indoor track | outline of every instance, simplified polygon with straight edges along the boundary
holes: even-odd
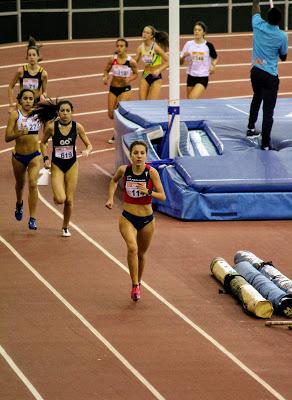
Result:
[[[88,158],[79,158],[79,181],[75,199],[70,238],[61,238],[62,209],[54,206],[50,186],[39,186],[38,231],[29,231],[27,227],[28,214],[26,196],[23,222],[14,219],[15,192],[11,161],[11,144],[4,141],[7,118],[7,86],[18,66],[25,61],[26,48],[22,45],[0,45],[0,131],[2,138],[0,146],[0,213],[0,400],[115,400],[119,399],[214,400],[249,400],[292,399],[291,362],[291,331],[286,328],[266,328],[263,321],[245,314],[235,299],[218,293],[219,284],[210,276],[210,261],[219,255],[232,264],[235,251],[242,249],[250,250],[262,259],[271,260],[286,275],[292,278],[292,221],[182,222],[161,214],[156,213],[156,231],[148,255],[141,300],[137,303],[130,301],[130,281],[127,271],[126,248],[118,229],[118,220],[122,210],[121,196],[118,192],[113,210],[105,209],[109,179],[115,168],[115,149],[106,142],[113,135],[113,125],[107,117],[107,87],[102,84],[102,73],[107,60],[115,48],[114,40],[45,43],[41,50],[44,65],[49,75],[48,94],[52,97],[71,99],[75,109],[75,119],[85,127],[94,149]],[[215,45],[219,56],[219,64],[206,92],[206,99],[251,96],[249,76],[252,35],[209,35],[208,39]],[[288,57],[287,63],[280,63],[280,96],[292,97],[291,62]],[[164,72],[164,86],[161,98],[168,98],[168,81]],[[185,70],[181,69],[182,96],[185,97]],[[140,41],[131,39],[129,53],[133,53]],[[132,98],[138,99],[136,89]],[[79,142],[78,153],[83,149]],[[138,80],[132,86],[137,88]]]

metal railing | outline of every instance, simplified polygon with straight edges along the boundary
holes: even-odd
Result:
[[[124,15],[126,11],[138,11],[149,10],[149,6],[139,6],[135,7],[131,6],[124,6],[124,0],[119,0],[119,7],[107,8],[72,8],[72,0],[67,0],[67,8],[54,8],[42,9],[44,8],[35,9],[21,8],[21,0],[16,0],[16,11],[0,12],[0,16],[17,16],[17,38],[18,42],[22,42],[22,15],[25,13],[61,13],[59,12],[67,13],[68,23],[68,39],[72,41],[73,35],[73,26],[72,21],[74,13],[103,12],[115,12],[119,14],[119,33],[120,37],[124,37],[125,28],[124,25]],[[233,9],[239,7],[251,7],[251,2],[246,2],[238,3],[231,0],[227,0],[225,3],[221,3],[188,5],[180,5],[180,9],[221,8],[227,8],[228,15],[227,24],[228,24],[227,29],[228,33],[232,33]],[[274,6],[284,6],[284,26],[285,30],[288,30],[289,24],[289,6],[292,2],[291,0],[280,0],[278,1],[274,1]],[[165,5],[166,6],[151,6],[151,10],[167,10],[169,6]],[[261,5],[269,6],[271,2],[267,1],[265,2],[261,2]]]

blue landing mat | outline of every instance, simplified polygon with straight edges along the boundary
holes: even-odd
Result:
[[[260,138],[249,139],[245,136],[250,103],[250,99],[219,100],[181,100],[181,121],[184,121],[189,130],[199,123],[205,123],[214,134],[222,151],[215,150],[203,157],[197,152],[193,152],[194,156],[175,157],[172,165],[163,165],[158,168],[167,196],[166,202],[157,204],[158,210],[167,214],[183,220],[230,220],[253,219],[292,219],[292,99],[278,99],[274,117],[274,124],[272,132],[272,146],[274,150],[264,151],[260,149]],[[156,146],[154,152],[150,151],[149,161],[159,158],[159,143],[150,141],[148,134],[154,126],[161,126],[161,137],[167,126],[167,101],[135,101],[131,102],[122,102],[115,116],[117,136],[117,165],[129,162],[125,150],[134,139],[144,138],[151,147]],[[256,127],[261,128],[260,118]]]

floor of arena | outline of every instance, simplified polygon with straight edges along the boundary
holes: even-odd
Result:
[[[109,180],[115,165],[114,147],[106,142],[113,135],[113,125],[107,116],[107,87],[102,84],[102,74],[107,60],[115,48],[114,40],[45,43],[41,50],[44,65],[49,74],[48,92],[51,97],[66,98],[72,100],[75,110],[75,119],[83,125],[88,133],[95,151],[86,159],[79,157],[79,180],[72,217],[71,238],[61,238],[62,209],[54,206],[50,186],[39,186],[38,230],[34,232],[27,229],[27,200],[22,223],[14,219],[15,192],[11,161],[11,143],[5,143],[4,137],[7,120],[7,86],[20,63],[25,62],[25,45],[0,45],[0,131],[3,138],[0,145],[1,220],[0,225],[0,398],[4,400],[67,400],[168,399],[199,400],[292,399],[291,362],[291,331],[284,327],[265,327],[264,321],[245,314],[235,299],[218,293],[219,285],[210,274],[210,261],[218,255],[232,264],[235,251],[242,249],[250,250],[262,259],[271,260],[286,275],[292,278],[292,221],[184,222],[156,213],[156,231],[148,255],[141,300],[137,303],[130,301],[130,281],[127,270],[126,248],[118,229],[118,221],[122,208],[121,195],[117,195],[113,211],[105,208]],[[208,35],[219,53],[219,64],[206,92],[205,98],[247,97],[251,95],[249,76],[252,35]],[[292,97],[291,60],[280,64],[280,97]],[[181,97],[185,97],[185,70],[181,69]],[[165,74],[161,98],[168,98],[168,82]],[[128,53],[134,53],[140,39],[131,39]],[[137,81],[134,81],[133,99],[137,99]],[[284,319],[275,315],[272,319]]]

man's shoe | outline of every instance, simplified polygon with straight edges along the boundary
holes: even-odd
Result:
[[[19,204],[16,202],[15,216],[16,220],[21,221],[23,216],[23,200],[21,204]]]
[[[257,137],[261,135],[261,132],[255,129],[255,128],[253,129],[247,129],[246,135],[248,136],[246,137]]]

